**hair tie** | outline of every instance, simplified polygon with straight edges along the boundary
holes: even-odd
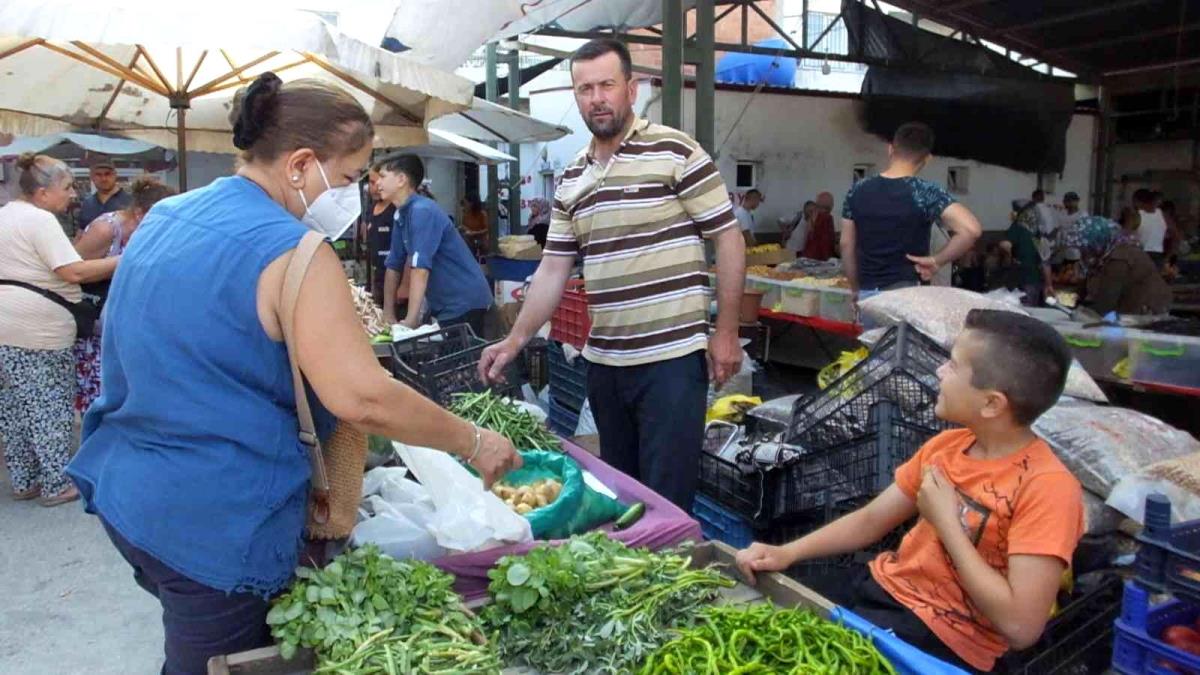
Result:
[[[238,116],[233,128],[233,143],[238,149],[247,150],[258,140],[269,121],[269,116],[272,108],[271,103],[282,85],[280,78],[272,72],[263,73],[248,87],[242,100]]]

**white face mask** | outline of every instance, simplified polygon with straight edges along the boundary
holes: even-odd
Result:
[[[354,222],[361,215],[361,200],[357,183],[353,183],[339,188],[332,188],[320,163],[318,163],[318,168],[328,189],[322,193],[309,205],[302,190],[297,190],[307,210],[301,221],[311,229],[334,240],[338,239]]]

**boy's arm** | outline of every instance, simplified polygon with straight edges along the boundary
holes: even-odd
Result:
[[[755,572],[781,571],[801,561],[858,551],[876,542],[917,513],[916,504],[894,483],[865,506],[807,535],[782,546],[775,546],[757,543],[737,553],[736,562],[741,573],[751,584],[755,583]]]
[[[1042,633],[1059,586],[1066,564],[1056,556],[1015,554],[1009,556],[1007,577],[988,564],[979,553],[961,526],[958,516],[958,500],[955,488],[936,467],[927,468],[918,496],[918,507],[922,516],[933,525],[944,548],[952,560],[963,587],[971,600],[1017,651],[1035,644]]]
[[[856,299],[859,291],[859,286],[856,251],[857,241],[855,223],[850,219],[843,219],[840,240],[840,253],[843,270],[849,284],[850,288]]]

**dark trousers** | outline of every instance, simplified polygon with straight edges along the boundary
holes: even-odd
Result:
[[[462,315],[444,320],[439,320],[438,323],[441,328],[447,328],[451,326],[463,324],[469,325],[476,337],[483,337],[484,331],[484,322],[489,308],[481,309],[471,310]]]
[[[914,613],[896,600],[874,580],[866,564],[856,564],[849,569],[820,575],[803,576],[798,580],[835,604],[851,611],[878,627],[890,629],[902,640],[926,653],[971,673],[980,672],[965,663]]]
[[[683,357],[645,365],[618,367],[591,363],[588,370],[588,398],[600,439],[602,459],[613,467],[634,478],[690,513],[698,476],[699,455],[702,449],[708,378],[706,352],[698,351]]]
[[[152,556],[134,546],[102,520],[106,532],[122,556],[133,568],[134,578],[138,585],[158,599],[163,609],[165,663],[162,669],[163,675],[206,675],[208,658],[224,654],[231,654],[270,645],[272,641],[266,619],[270,604],[258,596],[242,593],[229,594],[200,584],[176,572]]]

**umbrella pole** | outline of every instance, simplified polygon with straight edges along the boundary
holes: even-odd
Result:
[[[189,107],[186,99],[173,97],[171,101],[172,108],[176,111],[177,119],[177,162],[179,190],[181,193],[187,191],[187,148],[185,131],[186,127],[186,111]]]

